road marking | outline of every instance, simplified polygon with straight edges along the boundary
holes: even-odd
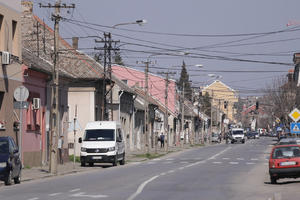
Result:
[[[162,160],[160,158],[157,158],[153,159],[153,161],[157,161]]]
[[[182,170],[186,167],[181,167],[177,169]]]
[[[174,160],[173,158],[169,158],[165,160],[171,161]]]
[[[235,158],[238,160],[244,160],[244,158]]]
[[[80,190],[80,188],[75,188],[77,189],[73,189],[68,192],[75,192]]]
[[[30,200],[38,200],[39,198],[38,197],[34,197],[34,198],[27,199]]]
[[[215,161],[217,162],[213,162],[213,164],[221,164],[223,162],[219,162]]]
[[[167,164],[171,164],[173,162],[170,161],[168,161],[163,163]]]
[[[185,164],[189,163],[186,161],[181,161],[180,163]]]
[[[159,177],[158,175],[156,176],[155,176],[144,182],[140,185],[135,193],[130,196],[127,200],[131,200],[135,199],[135,197],[139,195],[147,184],[152,181]]]
[[[230,162],[228,163],[234,165],[239,164],[239,162]]]
[[[174,170],[169,170],[168,173],[172,173],[176,171]]]
[[[250,162],[245,163],[248,165],[252,165],[256,163]]]
[[[231,158],[221,158],[224,160],[229,160]]]
[[[51,193],[53,194],[49,194],[49,196],[56,196],[61,194],[63,193]]]
[[[135,193],[134,193],[126,200],[134,200],[143,190],[146,185],[151,182],[157,178],[161,176],[166,175],[166,173],[161,173],[161,174],[154,176],[151,178],[143,182],[138,188]],[[194,163],[184,167],[184,168],[193,166],[199,164],[204,163],[209,160],[214,159],[218,156],[222,154],[228,150],[232,148],[233,147],[227,147],[227,148],[220,152],[216,154],[205,160],[196,162],[197,163]],[[166,160],[168,160],[167,158]]]
[[[251,158],[252,161],[257,161],[259,159],[255,158]]]
[[[264,163],[265,166],[269,165],[269,163]]]
[[[150,165],[151,164],[156,164],[156,162],[150,162],[146,163]]]
[[[78,193],[71,195],[68,196],[72,197],[81,197],[96,198],[106,198],[109,196],[105,195],[86,195],[85,192],[82,192]]]

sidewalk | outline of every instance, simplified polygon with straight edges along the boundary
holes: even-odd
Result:
[[[71,162],[67,162],[62,165],[58,165],[57,174],[53,174],[49,173],[49,166],[31,167],[33,168],[27,169],[27,168],[22,170],[22,182],[26,182],[28,181],[58,176],[83,172],[95,170],[104,169],[111,166],[110,164],[106,164],[100,165],[95,164],[93,168],[88,166],[84,167],[80,167],[80,163],[75,163],[75,165]],[[198,148],[202,146],[208,146],[211,144],[200,145],[196,145],[192,146],[186,143],[183,147],[177,146],[173,146],[168,148],[168,153],[162,148],[157,147],[157,153],[155,153],[155,149],[151,149],[148,155],[145,150],[133,151],[126,153],[126,163],[128,164],[136,162],[141,162],[160,157],[170,155],[175,152],[180,152],[189,149],[194,148]],[[4,182],[0,182],[0,186],[4,185]]]

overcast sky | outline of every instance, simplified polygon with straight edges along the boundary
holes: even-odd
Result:
[[[300,4],[299,0],[208,0],[62,0],[62,3],[75,3],[76,8],[72,10],[62,9],[62,16],[72,20],[62,21],[60,25],[61,35],[65,38],[76,36],[84,37],[97,35],[103,37],[103,31],[111,32],[114,40],[120,40],[121,53],[124,63],[137,69],[143,70],[142,64],[137,64],[136,61],[144,61],[148,58],[157,63],[150,68],[150,72],[164,71],[168,70],[178,72],[173,78],[177,79],[180,73],[180,67],[184,59],[189,75],[195,87],[213,80],[206,74],[216,74],[222,76],[221,81],[238,91],[242,95],[263,95],[259,90],[264,88],[271,83],[274,78],[286,75],[289,69],[293,68],[292,63],[293,53],[300,52],[300,15],[298,11]],[[44,20],[53,28],[53,23],[49,19],[53,9],[39,8],[36,3],[55,3],[55,0],[34,0],[35,5],[34,13]],[[79,48],[88,53],[94,53],[93,47],[102,45],[95,43],[93,38],[79,38]],[[113,29],[104,27],[121,23],[132,22],[138,19],[146,19],[148,23],[142,26],[134,25],[126,25]],[[203,70],[193,66],[197,64],[203,64]],[[286,26],[289,21],[296,22],[291,26]]]

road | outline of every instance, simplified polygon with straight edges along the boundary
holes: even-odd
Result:
[[[268,200],[279,199],[298,200],[300,195],[299,189],[300,183],[300,179],[286,180],[279,180],[279,184],[275,185],[271,185],[269,181],[267,159],[271,147],[274,142],[271,138],[262,138],[258,140],[249,140],[244,144],[219,144],[206,147],[190,149],[183,152],[170,154],[166,157],[145,162],[132,164],[128,164],[124,166],[110,167],[103,169],[98,166],[99,170],[70,175],[22,183],[18,185],[0,188],[0,200],[58,200],[75,199],[83,200],[96,199],[119,200],[150,200],[165,199],[180,200],[184,199],[217,200]]]

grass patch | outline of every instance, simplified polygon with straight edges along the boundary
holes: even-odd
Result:
[[[31,167],[27,165],[23,168],[27,169],[31,169]]]
[[[80,157],[78,156],[75,157],[75,162],[81,163],[80,162]],[[70,155],[69,158],[69,160],[73,162],[74,160],[74,155]]]

